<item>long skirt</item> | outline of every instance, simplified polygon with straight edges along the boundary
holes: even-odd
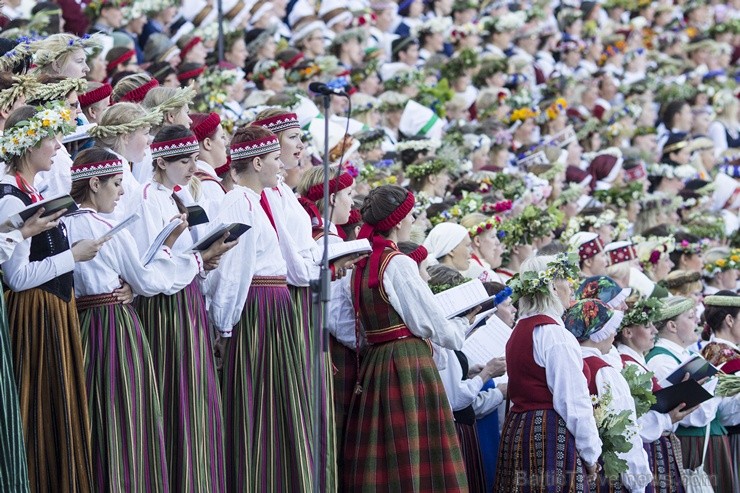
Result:
[[[709,475],[714,492],[727,492],[738,491],[733,489],[733,468],[738,466],[730,462],[730,449],[727,435],[711,435],[709,444],[704,462],[704,470]],[[683,458],[683,465],[685,469],[696,469],[701,463],[705,436],[679,436]]]
[[[496,465],[500,439],[498,407],[487,415],[476,420],[476,426],[478,434],[480,448],[483,461],[486,484],[486,492],[490,493],[493,489],[496,473]],[[488,380],[481,389],[482,392],[495,388],[495,384],[493,380]]]
[[[467,482],[461,450],[454,426],[451,408],[432,356],[429,345],[417,337],[408,337],[369,347],[363,355],[359,376],[362,392],[354,395],[350,407],[345,434],[344,451],[343,491],[364,492],[406,491],[411,492],[448,492],[467,491]]]
[[[321,322],[313,315],[318,314],[312,301],[312,293],[309,287],[288,286],[293,305],[295,326],[303,333],[306,365],[304,366],[307,385],[304,398],[308,398],[310,415],[306,416],[310,424],[318,419],[318,446],[314,437],[311,441],[312,457],[321,462],[318,466],[320,473],[317,486],[319,491],[330,492],[336,491],[338,486],[337,471],[337,431],[335,421],[335,410],[333,404],[333,392],[332,360],[329,351],[324,352],[324,342],[319,340],[319,327]],[[316,373],[318,369],[319,379],[316,383]],[[316,391],[318,391],[318,403],[317,398]],[[313,431],[311,426],[308,431]]]
[[[148,342],[144,336],[138,316],[131,305],[105,304],[82,309],[84,300],[78,300],[78,305],[85,362],[90,417],[92,422],[93,468],[96,491],[115,492],[169,492],[162,416],[155,373]]]
[[[732,431],[728,432],[728,436],[730,448],[731,459],[731,463],[735,465],[733,483],[738,488],[740,488],[740,427],[734,426]]]
[[[469,425],[455,422],[455,426],[459,440],[463,457],[470,493],[486,493],[486,489],[482,455],[480,450],[478,435],[475,425]]]
[[[90,427],[84,371],[84,359],[80,336],[79,322],[74,298],[69,303],[41,289],[36,288],[24,291],[6,293],[15,373],[24,432],[30,487],[31,491],[68,493],[89,492],[93,490]]]
[[[357,355],[355,351],[345,346],[337,340],[334,336],[330,336],[330,350],[334,373],[333,378],[333,400],[336,429],[337,444],[342,444],[344,439],[345,432],[346,420],[357,379],[358,370],[357,365]],[[343,458],[342,454],[337,454],[337,460],[338,468],[341,472],[343,464]]]
[[[153,297],[139,297],[136,308],[151,349],[163,416],[166,456],[170,490],[174,492],[226,492],[224,449],[220,393],[217,380],[211,338],[209,334],[204,299],[197,284],[194,280],[189,286],[172,295],[161,294]]]
[[[575,447],[575,438],[567,429],[565,421],[553,410],[538,410],[519,413],[510,412],[507,416],[503,428],[496,473],[494,492],[516,491],[521,493],[538,492],[574,492],[581,493],[589,489],[585,467]]]
[[[599,458],[599,464],[602,466],[598,474],[595,482],[589,484],[590,493],[627,493],[630,491],[625,487],[624,487],[621,481],[621,475],[616,478],[611,479],[605,476],[603,468],[603,460]]]
[[[644,443],[644,448],[647,454],[651,472],[653,473],[653,480],[645,489],[645,493],[684,493],[684,488],[681,476],[682,458],[680,444],[676,436],[674,434],[663,436],[658,440],[651,443]]]
[[[295,327],[292,301],[284,280],[253,280],[240,320],[234,328],[224,356],[222,386],[224,400],[227,460],[227,489],[230,493],[243,492],[313,492],[309,421],[306,417],[309,411],[305,394],[308,390],[305,379],[303,336]]]
[[[22,423],[18,399],[18,393],[14,378],[11,348],[4,297],[0,291],[0,491],[11,493],[20,493],[29,491],[28,473]]]

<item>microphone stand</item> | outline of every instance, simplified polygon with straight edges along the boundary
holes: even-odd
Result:
[[[327,325],[330,294],[331,273],[328,258],[330,210],[329,189],[330,178],[329,153],[329,111],[331,95],[326,93],[323,97],[324,133],[323,166],[324,174],[323,189],[324,193],[323,202],[324,207],[323,216],[323,251],[320,270],[320,279],[311,281],[313,309],[313,329],[318,331],[318,335],[315,339],[314,347],[309,349],[316,357],[314,366],[312,370],[314,406],[312,410],[313,430],[313,476],[314,492],[322,491],[321,478],[325,475],[321,468],[322,458],[318,456],[323,441],[321,424],[322,420],[322,402],[325,354],[328,350],[328,330]]]
[[[224,59],[224,43],[223,14],[223,0],[216,0],[217,6],[218,32],[217,46],[218,60],[220,64]]]

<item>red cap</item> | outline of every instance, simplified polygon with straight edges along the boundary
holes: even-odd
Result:
[[[130,91],[122,96],[121,99],[122,102],[130,102],[139,103],[143,101],[147,93],[152,89],[159,86],[159,82],[155,79],[151,79],[151,80],[139,87]]]
[[[214,133],[221,121],[220,117],[217,113],[213,112],[208,114],[205,119],[200,118],[194,119],[190,127],[193,132],[199,141],[203,140]]]

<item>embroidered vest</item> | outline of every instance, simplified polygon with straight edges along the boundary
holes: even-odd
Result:
[[[557,323],[550,317],[539,315],[518,321],[506,346],[506,359],[508,368],[518,369],[509,373],[509,396],[513,404],[511,411],[519,413],[527,411],[553,409],[553,397],[547,385],[545,368],[538,365],[534,360],[533,345],[533,332],[535,327],[543,325],[553,325]]]
[[[62,222],[56,227],[32,237],[29,261],[35,262],[62,253],[70,249],[66,228]],[[73,272],[69,271],[37,287],[56,296],[66,302],[70,301],[73,294]],[[32,204],[31,198],[15,186],[7,184],[0,184],[0,197],[11,195],[20,199],[27,206]]]

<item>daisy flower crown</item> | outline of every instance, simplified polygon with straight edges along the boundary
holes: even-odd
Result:
[[[6,160],[13,156],[20,156],[46,138],[53,137],[60,133],[65,134],[71,133],[76,128],[76,121],[72,113],[62,102],[48,104],[43,107],[31,118],[20,122],[10,128],[6,128],[0,140],[0,157]]]
[[[538,295],[548,295],[550,292],[550,287],[555,279],[564,279],[573,284],[578,277],[580,272],[577,255],[570,253],[562,253],[557,255],[553,261],[547,264],[547,268],[543,271],[537,272],[530,271],[517,274],[506,283],[513,290],[512,301],[516,302],[520,298],[524,296],[531,297]]]

